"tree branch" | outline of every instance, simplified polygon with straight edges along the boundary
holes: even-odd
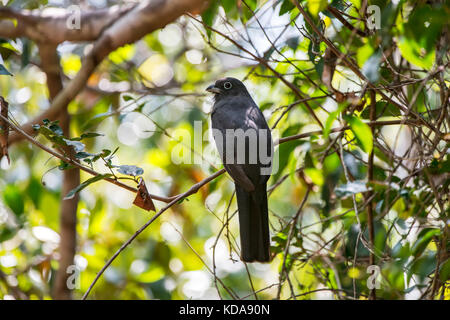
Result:
[[[324,36],[316,26],[310,16],[305,12],[303,8],[297,0],[293,0],[294,3],[303,16],[305,20],[311,27],[314,31],[321,39],[338,57],[341,61],[372,89],[382,96],[385,100],[396,106],[406,114],[410,114],[414,116],[417,120],[440,136],[441,134],[438,129],[432,126],[419,115],[406,107],[388,97],[383,91],[378,88],[371,82],[367,78],[359,69],[356,63],[350,58],[346,55],[340,52],[329,39]]]
[[[144,1],[130,9],[122,13],[107,29],[100,33],[98,38],[95,42],[93,48],[83,60],[81,69],[77,74],[60,93],[56,96],[51,105],[44,113],[33,120],[54,119],[58,116],[62,108],[70,103],[86,85],[89,78],[101,62],[109,53],[122,46],[137,41],[145,35],[165,26],[187,12],[196,11],[200,11],[204,4],[204,0],[159,0],[155,1]],[[32,134],[32,122],[24,125],[25,132]],[[21,139],[14,135],[11,139],[11,144],[16,142]],[[24,16],[33,21],[33,16]]]
[[[63,198],[68,192],[80,184],[80,172],[78,168],[71,168],[64,171],[62,185],[60,212],[60,223],[59,264],[52,292],[54,298],[58,300],[64,300],[71,299],[71,290],[67,284],[68,275],[67,271],[68,267],[74,264],[74,259],[76,252],[76,236],[77,210],[79,195],[67,200]],[[61,75],[60,63],[55,44],[39,44],[39,52],[42,63],[41,69],[45,72],[47,80],[47,85],[51,101],[61,91],[63,87]],[[61,128],[68,138],[70,134],[70,116],[67,110],[67,105],[63,107],[60,119]],[[64,150],[72,158],[74,152],[71,147]]]
[[[15,10],[9,7],[0,7],[0,18],[15,19],[17,24],[10,20],[0,20],[0,37],[13,38],[22,37],[26,37],[38,43],[43,43],[56,45],[65,41],[72,41],[76,42],[96,40],[104,29],[109,25],[131,10],[137,4],[128,4],[119,6],[113,6],[109,8],[96,10],[82,11],[79,18],[80,24],[79,28],[72,29],[67,27],[68,22],[75,13],[65,9],[59,8],[49,8],[45,10]]]

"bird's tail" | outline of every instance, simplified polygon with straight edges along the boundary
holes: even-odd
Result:
[[[257,187],[253,192],[248,192],[236,184],[236,192],[239,215],[240,234],[241,242],[241,257],[244,262],[252,262],[256,261],[261,262],[266,262],[270,261],[270,241],[269,234],[268,211],[267,193],[266,188],[266,183],[255,186]]]

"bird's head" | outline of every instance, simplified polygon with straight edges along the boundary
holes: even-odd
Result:
[[[216,99],[228,96],[234,96],[244,94],[244,95],[249,94],[244,84],[240,80],[230,77],[217,80],[214,84],[209,86],[206,90],[207,91],[215,94]]]

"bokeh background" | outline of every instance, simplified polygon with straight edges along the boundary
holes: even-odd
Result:
[[[316,134],[281,144],[276,150],[280,168],[268,182],[273,261],[266,264],[243,264],[239,259],[239,233],[233,182],[225,173],[165,212],[144,231],[109,266],[89,295],[90,299],[223,299],[237,298],[258,299],[367,299],[370,291],[367,285],[369,265],[367,203],[373,203],[376,263],[380,268],[378,296],[384,299],[416,299],[428,296],[436,276],[437,285],[433,297],[449,299],[448,221],[448,138],[430,146],[420,145],[425,154],[410,152],[419,137],[431,137],[425,127],[419,134],[415,126],[399,125],[377,126],[375,139],[367,124],[371,98],[364,81],[342,63],[330,64],[325,56],[327,45],[319,40],[298,9],[291,1],[213,1],[201,15],[186,15],[149,34],[108,54],[91,76],[80,94],[68,105],[71,138],[91,131],[102,135],[82,140],[86,153],[95,154],[105,149],[116,152],[111,160],[113,165],[133,165],[143,169],[142,176],[150,193],[165,196],[180,194],[223,167],[219,163],[204,159],[199,163],[175,163],[174,158],[181,153],[192,155],[188,142],[194,143],[194,123],[200,124],[201,134],[207,134],[213,99],[203,90],[220,77],[231,76],[242,79],[278,138],[322,129],[295,93],[277,74],[300,90],[329,134]],[[366,76],[391,97],[392,90],[383,86],[405,85],[403,95],[396,101],[409,103],[417,91],[420,95],[411,109],[436,125],[433,110],[449,111],[441,88],[448,88],[448,50],[435,47],[447,29],[445,1],[368,1],[381,7],[381,29],[370,32],[362,21],[348,18],[360,16],[361,1],[299,1],[325,34],[343,52],[347,52]],[[60,214],[64,168],[59,160],[24,140],[9,147],[10,165],[5,156],[0,163],[0,298],[51,299],[59,264],[61,231]],[[104,180],[85,187],[79,194],[76,230],[76,276],[72,297],[79,300],[109,258],[154,214],[133,205],[135,194]],[[3,40],[0,44],[4,67],[14,76],[0,75],[0,93],[9,103],[9,118],[20,125],[31,120],[51,106],[46,75],[42,70],[37,44],[25,37]],[[75,4],[85,11],[127,4],[123,1],[33,1],[2,1],[13,10],[34,9],[51,14]],[[82,66],[83,57],[92,49],[92,42],[65,42],[57,46],[63,83],[70,83]],[[377,120],[413,119],[376,94]],[[326,9],[335,6],[356,28],[369,31],[365,36],[356,35]],[[368,184],[368,158],[375,144],[374,184]],[[100,160],[91,165],[97,172],[108,173],[110,169]],[[439,65],[445,66],[441,85],[433,73]],[[324,79],[324,71],[335,68],[331,87]],[[328,132],[347,123],[353,126],[343,134]],[[51,148],[53,144],[40,133],[35,139]],[[448,133],[448,112],[439,128]],[[434,167],[432,183],[423,169]],[[157,211],[166,205],[154,199]],[[81,171],[81,182],[92,177]],[[202,149],[215,147],[205,140]],[[123,182],[136,187],[132,178]],[[426,26],[416,30],[417,21]],[[336,92],[347,94],[342,100]]]

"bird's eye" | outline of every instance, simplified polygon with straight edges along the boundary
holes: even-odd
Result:
[[[231,82],[225,82],[224,84],[224,88],[228,90],[232,88],[232,86]]]

